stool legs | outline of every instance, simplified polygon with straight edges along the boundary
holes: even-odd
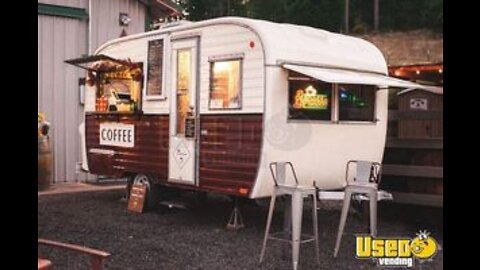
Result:
[[[283,232],[285,237],[290,236],[291,238],[292,222],[292,210],[291,197],[286,195],[285,200],[286,198],[284,212],[283,228]],[[282,258],[285,259],[290,255],[289,253],[290,249],[287,245],[283,245],[282,250]]]
[[[372,191],[369,193],[370,207],[370,228],[372,237],[376,237],[377,235],[377,199],[378,195],[377,191]]]
[[[271,197],[271,200],[269,210],[266,227],[264,239],[259,262],[262,263],[265,250],[268,237],[272,219],[273,215],[274,208],[276,199],[276,196],[275,191]]]
[[[298,266],[299,251],[300,245],[301,230],[303,209],[303,196],[301,192],[295,191],[292,195],[292,253],[293,269],[296,270]]]
[[[340,222],[337,236],[335,248],[334,253],[334,257],[336,257],[338,253],[342,236],[348,213],[352,192],[348,187],[345,191],[345,195],[342,210]],[[377,204],[378,194],[376,190],[370,190],[367,192],[362,192],[363,194],[367,194],[369,198],[370,213],[370,232],[371,236],[376,237],[377,233]]]
[[[334,257],[336,257],[337,256],[340,245],[341,240],[348,213],[351,197],[352,192],[347,188],[345,191],[344,201],[343,204],[339,226],[337,236],[334,253]]]
[[[318,229],[317,210],[317,203],[316,196],[314,195],[312,196],[313,204],[313,209],[312,207],[313,214],[312,212],[313,220],[313,231],[315,239],[315,250],[317,262],[318,263],[320,264],[319,251],[319,242]]]
[[[286,205],[284,215],[283,234],[287,235],[291,234],[292,252],[292,259],[293,269],[296,270],[298,267],[301,238],[302,222],[304,198],[305,193],[300,190],[295,190],[291,195],[289,200]],[[271,198],[264,238],[259,263],[262,263],[266,248],[266,245],[270,235],[270,231],[276,199],[276,193],[274,193]],[[320,263],[319,252],[318,224],[317,209],[317,203],[315,195],[313,194],[313,201],[312,218],[316,257],[317,262]],[[272,235],[271,239],[275,239]]]

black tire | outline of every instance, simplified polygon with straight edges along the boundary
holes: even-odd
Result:
[[[160,201],[160,191],[161,189],[159,185],[153,183],[150,177],[144,174],[137,174],[133,179],[133,184],[139,184],[146,185],[147,189],[147,192],[145,198],[145,202],[144,209],[146,210],[150,210],[155,209],[158,205]]]

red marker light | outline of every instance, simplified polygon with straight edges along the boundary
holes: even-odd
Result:
[[[239,188],[238,191],[241,195],[247,195],[249,191],[249,189],[247,188]]]
[[[255,45],[254,41],[250,41],[249,43],[249,47],[252,48],[256,47],[255,46]]]

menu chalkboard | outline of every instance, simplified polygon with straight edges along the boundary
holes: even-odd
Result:
[[[162,95],[162,85],[163,63],[163,55],[164,39],[158,39],[156,40],[152,40],[148,42],[148,57],[147,80],[146,95]]]

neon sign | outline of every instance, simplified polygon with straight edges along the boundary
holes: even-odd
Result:
[[[301,89],[297,89],[295,93],[293,107],[297,109],[311,109],[324,110],[328,109],[328,104],[329,100],[327,94],[317,94],[317,90],[311,85],[307,87],[306,86],[305,90]]]

